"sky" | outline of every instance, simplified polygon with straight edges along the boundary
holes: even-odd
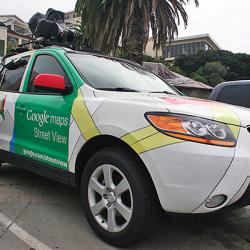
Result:
[[[222,49],[250,54],[250,15],[250,0],[199,0],[200,4],[199,9],[195,7],[193,0],[190,1],[186,8],[189,17],[189,21],[187,29],[184,29],[182,24],[179,28],[179,37],[196,35],[208,33],[219,45]],[[74,9],[76,0],[0,0],[0,14],[15,14],[26,21],[36,12],[40,12],[45,13],[48,8],[55,8],[62,11],[69,11]]]

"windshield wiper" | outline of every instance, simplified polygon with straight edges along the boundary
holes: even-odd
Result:
[[[116,87],[114,88],[96,88],[99,90],[111,91],[126,92],[140,92],[138,91],[133,89],[121,87]]]
[[[148,93],[164,93],[170,95],[177,95],[177,94],[167,91],[155,91],[151,92]]]

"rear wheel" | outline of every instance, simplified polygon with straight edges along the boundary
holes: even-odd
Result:
[[[142,166],[132,157],[125,152],[114,148],[109,148],[96,153],[87,164],[84,171],[81,184],[81,196],[84,209],[87,219],[94,232],[101,238],[112,245],[123,247],[133,244],[143,239],[152,231],[153,225],[156,220],[158,199],[157,201],[151,181]]]

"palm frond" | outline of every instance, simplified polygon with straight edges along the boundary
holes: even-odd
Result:
[[[131,26],[135,25],[132,20],[136,9],[138,5],[143,19],[144,39],[143,43],[145,47],[148,40],[151,26],[155,46],[162,46],[166,41],[174,39],[174,35],[178,34],[178,26],[182,21],[186,27],[188,23],[188,16],[185,10],[185,6],[192,0],[77,0],[76,7],[77,13],[81,15],[83,25],[85,25],[88,36],[94,46],[108,53],[109,52],[116,49],[120,41],[122,42],[122,46],[125,47],[127,39],[129,38],[131,31]],[[196,6],[199,6],[199,0],[193,0]]]

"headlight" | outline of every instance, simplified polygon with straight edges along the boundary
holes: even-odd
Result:
[[[226,124],[202,118],[185,115],[172,114],[154,113],[146,113],[145,116],[149,123],[159,131],[170,136],[185,140],[214,145],[221,146],[230,147],[234,147],[236,144],[236,140],[231,130]]]

